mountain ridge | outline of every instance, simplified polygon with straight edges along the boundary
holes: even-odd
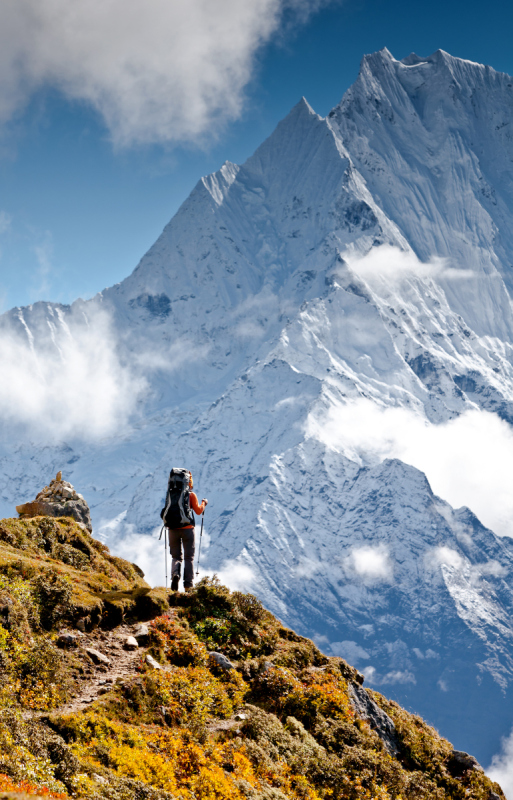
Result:
[[[231,592],[215,578],[201,580],[193,590],[184,594],[159,588],[150,590],[137,566],[110,554],[104,545],[90,536],[84,526],[69,517],[37,517],[0,520],[0,669],[2,676],[0,719],[0,797],[108,800],[191,798],[228,800],[353,798],[412,799],[501,800],[504,796],[500,786],[489,779],[473,756],[457,750],[426,723],[378,693],[363,688],[363,676],[341,658],[325,656],[312,642],[280,624],[253,595]]]

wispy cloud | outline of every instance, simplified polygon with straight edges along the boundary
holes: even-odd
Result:
[[[380,407],[369,400],[363,399],[345,404],[334,404],[329,411],[319,416],[311,414],[307,422],[307,433],[324,442],[327,446],[342,451],[350,458],[362,464],[375,464],[387,458],[397,458],[420,469],[427,475],[434,492],[455,507],[468,506],[484,523],[498,534],[513,536],[513,496],[510,479],[513,469],[513,429],[493,413],[477,410],[471,410],[446,423],[435,425],[413,411],[403,408]]]
[[[122,146],[140,142],[198,141],[207,135],[211,137],[226,121],[238,118],[243,106],[243,91],[253,72],[256,52],[288,21],[305,22],[311,12],[323,4],[323,0],[154,0],[89,0],[81,3],[63,0],[4,0],[0,5],[0,118],[6,120],[24,104],[33,91],[44,84],[55,87],[70,97],[87,102],[101,114],[116,144]]]
[[[414,277],[425,279],[434,278],[442,278],[448,280],[459,280],[471,278],[473,274],[472,270],[458,269],[450,266],[447,259],[436,257],[427,262],[422,262],[412,251],[404,251],[394,246],[384,245],[379,247],[374,247],[363,257],[356,255],[346,259],[351,269],[369,283],[380,281],[391,283]]]
[[[66,317],[59,308],[43,320],[44,336],[35,324],[28,325],[22,309],[10,325],[4,318],[0,336],[0,418],[4,424],[21,426],[29,431],[31,436],[49,441],[67,438],[97,439],[118,432],[126,425],[146,387],[145,379],[121,358],[117,340],[107,312],[89,307],[86,314],[81,309]]]
[[[416,684],[416,679],[414,673],[408,670],[398,670],[390,671],[382,675],[378,672],[374,666],[368,665],[360,670],[369,684],[377,686],[381,685]]]
[[[344,658],[349,663],[355,665],[359,663],[363,660],[368,661],[370,654],[355,641],[346,640],[344,641],[336,641],[329,644],[332,653],[337,656]]]
[[[499,784],[508,800],[513,800],[513,729],[511,733],[508,737],[502,739],[502,745],[501,752],[493,757],[492,762],[486,773],[491,779]]]
[[[402,670],[395,670],[387,673],[379,679],[379,683],[383,685],[410,684],[416,684],[416,679],[414,674],[408,670],[400,671]]]
[[[505,577],[508,573],[507,568],[495,560],[491,560],[475,564],[473,564],[462,556],[460,553],[447,546],[440,546],[427,551],[424,558],[425,565],[428,569],[437,570],[443,565],[447,566],[457,571],[465,571],[470,581],[477,584],[484,577]]]

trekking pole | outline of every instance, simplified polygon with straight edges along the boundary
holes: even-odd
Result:
[[[203,530],[204,516],[204,512],[203,512],[201,525],[200,540],[198,555],[197,568],[196,575],[199,575],[199,566],[201,550],[201,546]]]
[[[165,586],[167,590],[167,580],[168,576],[167,571],[167,528],[163,525],[160,532],[159,541],[160,541],[162,537],[162,533],[164,532],[165,557]]]
[[[168,575],[168,569],[167,548],[167,528],[165,528],[164,532],[165,554],[165,587],[167,591]]]

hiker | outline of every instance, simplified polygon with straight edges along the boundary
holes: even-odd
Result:
[[[162,510],[160,515],[165,525],[168,529],[169,545],[172,561],[172,574],[171,589],[177,592],[181,575],[182,560],[185,560],[183,578],[185,591],[191,590],[193,584],[195,545],[195,521],[194,512],[199,515],[203,513],[209,501],[203,499],[200,504],[196,495],[193,491],[193,480],[192,475],[188,470],[173,468],[170,473],[165,506]]]

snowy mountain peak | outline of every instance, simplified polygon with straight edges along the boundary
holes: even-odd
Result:
[[[374,53],[363,57],[357,81],[345,96],[342,102],[346,106],[357,92],[365,94],[374,91],[391,95],[389,99],[396,104],[401,102],[401,95],[393,92],[394,83],[398,81],[411,98],[422,88],[423,93],[434,94],[431,100],[439,101],[449,89],[449,100],[456,99],[462,101],[482,92],[498,91],[505,92],[505,99],[509,100],[507,90],[511,88],[511,78],[494,70],[490,67],[452,56],[443,50],[438,50],[429,56],[424,58],[412,53],[401,60],[396,60],[386,47]],[[496,96],[492,102],[496,102]]]

